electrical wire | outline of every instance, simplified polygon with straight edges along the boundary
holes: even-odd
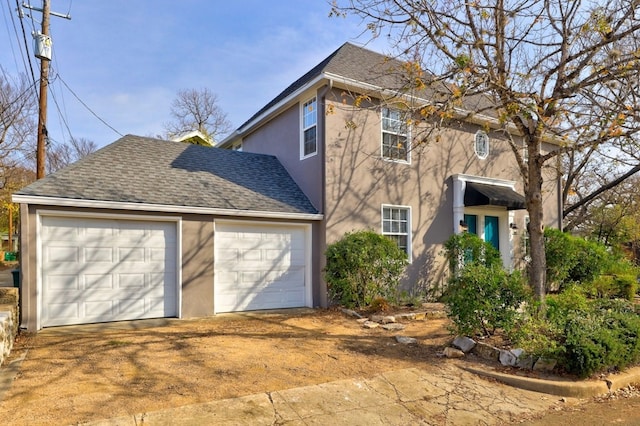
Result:
[[[61,109],[56,97],[54,89],[50,90],[52,98],[54,101],[56,108],[58,112],[58,118],[61,120],[65,127],[68,133],[69,137],[69,139],[73,139],[73,136],[65,115],[65,114],[62,113]],[[54,77],[54,81],[49,80],[51,84],[52,83],[60,76],[56,73]]]
[[[62,83],[77,100],[93,115],[106,126],[117,134],[122,137],[125,136],[109,124],[103,119],[99,116],[73,91],[60,75],[58,73],[57,77]]]

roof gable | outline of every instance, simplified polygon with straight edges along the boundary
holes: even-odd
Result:
[[[22,196],[104,201],[118,203],[140,203],[148,205],[180,206],[294,214],[318,214],[316,210],[275,157],[172,142],[131,135],[127,135],[87,157],[18,191],[15,195]]]

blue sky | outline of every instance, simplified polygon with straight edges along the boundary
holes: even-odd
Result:
[[[364,45],[369,39],[359,18],[328,18],[330,6],[326,0],[153,0],[51,0],[51,11],[72,15],[71,21],[51,16],[50,34],[53,41],[52,82],[49,95],[48,126],[50,137],[59,142],[69,139],[69,132],[61,117],[65,118],[73,137],[94,140],[100,147],[116,140],[120,136],[94,117],[56,77],[56,73],[97,115],[122,134],[154,135],[162,133],[164,123],[170,120],[170,105],[178,90],[207,87],[218,95],[220,105],[235,128],[286,87],[346,41]],[[20,53],[26,49],[16,38],[12,22],[20,25],[15,13],[15,0],[0,0],[0,64],[9,74],[26,73]],[[31,30],[40,26],[41,13],[24,20],[31,56],[32,48]],[[377,44],[368,47],[381,51],[385,48]],[[41,0],[31,0],[32,5],[41,7]],[[39,67],[39,61],[32,57],[33,67]]]

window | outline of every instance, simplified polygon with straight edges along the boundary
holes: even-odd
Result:
[[[305,158],[312,155],[316,154],[317,150],[317,102],[315,97],[304,103],[302,107],[302,126],[301,149],[301,158]]]
[[[406,252],[409,257],[411,256],[410,219],[410,208],[398,206],[390,206],[384,205],[382,208],[382,234],[394,240],[400,249]]]
[[[409,161],[408,155],[409,151],[408,142],[409,141],[408,134],[407,125],[403,118],[402,111],[386,108],[382,108],[382,154],[383,158],[387,159],[403,161]]]
[[[474,149],[477,156],[481,159],[486,159],[489,153],[489,138],[486,132],[482,131],[478,131],[475,135],[475,140]]]

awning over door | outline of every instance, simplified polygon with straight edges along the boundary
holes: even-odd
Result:
[[[464,194],[464,206],[484,206],[488,205],[505,207],[509,210],[514,210],[525,209],[525,198],[509,187],[497,185],[484,184],[473,182],[467,182]]]

